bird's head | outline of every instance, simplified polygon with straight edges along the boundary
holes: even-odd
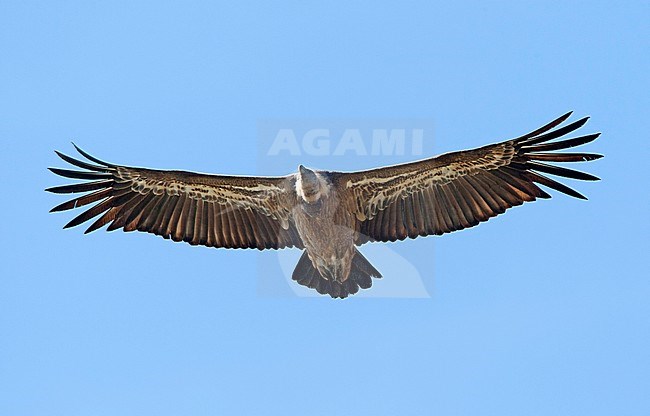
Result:
[[[308,204],[313,204],[319,201],[322,197],[328,193],[328,188],[326,180],[319,173],[300,165],[298,171],[296,183],[296,191],[299,197]]]

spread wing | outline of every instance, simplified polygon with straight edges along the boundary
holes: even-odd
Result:
[[[422,161],[352,173],[335,173],[334,177],[341,189],[351,192],[356,205],[355,213],[360,225],[361,237],[357,243],[361,244],[369,240],[382,241],[393,241],[435,234],[441,234],[474,226],[504,212],[509,208],[537,198],[551,198],[537,185],[540,184],[577,198],[586,199],[583,195],[543,174],[551,174],[569,178],[585,180],[599,180],[595,176],[562,167],[550,165],[545,162],[571,162],[595,160],[603,156],[589,153],[563,153],[554,151],[570,148],[591,142],[598,137],[599,133],[558,141],[552,141],[576,130],[585,124],[588,117],[556,129],[572,114],[568,113],[546,125],[521,137],[471,150],[450,153]]]
[[[59,152],[55,152],[65,161],[84,170],[49,169],[54,173],[67,178],[80,179],[85,182],[49,188],[47,191],[61,194],[90,192],[52,208],[51,212],[67,210],[93,204],[90,208],[73,219],[64,228],[76,226],[102,214],[85,232],[91,232],[109,223],[107,230],[142,231],[153,233],[168,239],[213,247],[275,249],[294,246],[303,247],[290,215],[295,199],[292,176],[275,178],[227,176],[201,174],[179,171],[167,171],[128,167],[110,164],[94,158],[75,146],[78,152],[92,163],[75,159]]]

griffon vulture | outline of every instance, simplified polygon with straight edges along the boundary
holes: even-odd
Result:
[[[129,167],[104,162],[75,147],[88,161],[83,161],[55,152],[65,161],[84,170],[49,169],[55,174],[84,182],[50,188],[46,191],[60,194],[86,193],[55,207],[50,211],[62,211],[94,204],[63,227],[73,227],[100,215],[87,229],[86,234],[108,224],[107,230],[144,231],[175,241],[220,248],[278,249],[296,247],[304,251],[293,273],[293,280],[335,298],[342,298],[371,286],[373,277],[380,278],[380,274],[356,248],[369,241],[386,242],[446,233],[474,226],[525,202],[551,197],[538,184],[583,200],[584,195],[544,175],[549,174],[581,180],[598,180],[595,176],[546,163],[589,161],[603,157],[597,154],[554,152],[589,143],[598,137],[599,133],[555,141],[583,127],[588,117],[560,127],[572,113],[568,113],[538,129],[520,137],[470,150],[449,153],[415,162],[355,172],[312,170],[301,165],[297,172],[283,177],[257,177],[198,174],[190,172]]]

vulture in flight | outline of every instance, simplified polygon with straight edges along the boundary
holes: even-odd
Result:
[[[104,162],[75,147],[87,162],[56,152],[65,161],[83,170],[49,168],[55,174],[83,182],[46,189],[56,194],[85,193],[53,208],[52,212],[92,205],[63,228],[76,226],[99,216],[87,229],[86,234],[108,224],[107,230],[144,231],[172,240],[210,247],[272,249],[295,247],[304,251],[291,277],[298,283],[335,298],[344,298],[370,286],[373,278],[383,277],[356,248],[369,241],[388,242],[421,236],[438,235],[474,226],[525,202],[551,197],[539,184],[582,200],[586,197],[545,174],[583,180],[598,180],[596,176],[547,163],[589,161],[603,157],[599,154],[555,152],[589,143],[597,138],[600,133],[558,140],[583,126],[589,117],[561,126],[571,116],[570,112],[521,137],[469,150],[453,152],[420,161],[355,172],[312,170],[301,165],[296,173],[281,177],[230,176],[130,167]]]

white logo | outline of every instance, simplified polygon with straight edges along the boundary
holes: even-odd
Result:
[[[424,129],[418,128],[408,129],[372,129],[363,135],[361,129],[354,128],[344,129],[340,135],[333,135],[330,129],[320,128],[314,128],[307,131],[300,136],[295,133],[294,129],[279,129],[268,151],[267,156],[287,155],[294,156],[299,156],[304,154],[312,156],[344,156],[348,155],[367,156],[400,156],[406,154],[408,143],[411,155],[423,155],[423,143]]]

